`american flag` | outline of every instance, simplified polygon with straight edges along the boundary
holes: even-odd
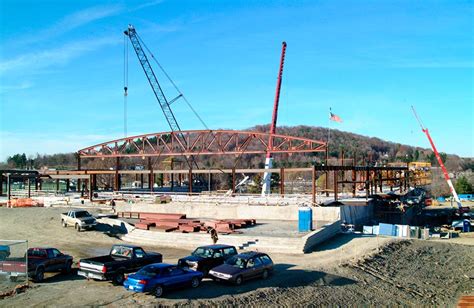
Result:
[[[343,122],[341,118],[337,115],[332,113],[331,109],[330,107],[329,118],[330,120],[341,123]]]

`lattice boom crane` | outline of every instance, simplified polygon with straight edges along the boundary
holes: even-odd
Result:
[[[128,36],[131,42],[136,53],[140,63],[151,86],[157,100],[170,127],[172,131],[181,131],[180,127],[170,107],[170,104],[167,100],[160,85],[148,59],[141,45],[140,40],[136,32],[135,28],[131,25],[129,25],[127,30],[124,31],[124,34]]]

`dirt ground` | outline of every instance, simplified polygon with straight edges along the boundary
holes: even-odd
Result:
[[[461,294],[474,293],[474,236],[464,236],[455,243],[451,241],[398,240],[378,237],[368,237],[357,235],[340,235],[310,253],[303,255],[271,254],[275,264],[275,273],[269,279],[249,281],[240,286],[221,285],[205,279],[199,288],[180,290],[168,293],[159,299],[147,294],[133,293],[107,282],[88,281],[77,275],[50,274],[43,283],[32,283],[26,292],[0,300],[0,306],[94,306],[105,305],[116,307],[127,305],[163,306],[246,306],[250,305],[257,306],[312,306],[329,305],[333,306],[388,305],[416,306],[420,305],[453,306]],[[76,233],[73,228],[61,228],[59,214],[67,210],[59,208],[0,209],[0,239],[29,239],[29,246],[52,246],[72,255],[76,261],[82,258],[108,253],[110,245],[122,242],[113,234],[97,231]],[[147,250],[157,251],[163,254],[164,262],[175,263],[179,257],[189,254],[187,250],[144,246]]]

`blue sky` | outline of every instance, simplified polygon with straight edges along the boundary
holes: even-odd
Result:
[[[0,161],[17,152],[31,154],[75,151],[83,147],[123,136],[123,30],[131,23],[210,128],[241,129],[270,122],[282,40],[288,43],[280,104],[279,125],[297,125],[328,126],[328,107],[345,121],[341,124],[330,124],[333,128],[401,143],[430,147],[411,112],[410,105],[415,106],[432,135],[440,151],[474,157],[474,106],[474,14],[472,1],[143,1],[42,1],[0,0],[0,35]],[[136,57],[130,48],[129,62],[128,135],[169,130]],[[182,129],[199,129],[203,128],[182,101],[172,105]],[[160,76],[169,98],[177,95]]]

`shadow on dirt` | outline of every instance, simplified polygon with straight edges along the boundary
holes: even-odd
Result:
[[[116,225],[113,226],[108,224],[98,223],[95,228],[95,231],[101,232],[111,237],[115,238],[120,239],[120,235],[122,235],[128,233],[124,223],[122,222],[120,226]]]
[[[219,296],[240,294],[256,290],[260,288],[279,288],[298,287],[310,285],[329,286],[341,286],[358,283],[356,281],[348,278],[319,271],[296,269],[291,269],[295,266],[292,264],[277,264],[274,268],[274,273],[269,278],[265,280],[257,278],[257,279],[246,281],[240,286],[224,283],[215,282],[209,279],[203,280],[200,287],[196,289],[184,289],[167,292],[164,297],[168,299],[206,299],[219,297]]]
[[[57,273],[45,273],[45,277],[43,281],[34,284],[42,284],[46,283],[47,284],[52,283],[56,283],[66,281],[84,280],[84,278],[78,275],[77,274],[77,269],[72,269],[72,271],[71,272],[67,274],[59,272]]]
[[[329,241],[327,241],[315,247],[309,252],[308,253],[324,251],[333,250],[345,245],[351,241],[356,238],[367,237],[373,237],[373,235],[353,234],[339,234],[335,236]]]

